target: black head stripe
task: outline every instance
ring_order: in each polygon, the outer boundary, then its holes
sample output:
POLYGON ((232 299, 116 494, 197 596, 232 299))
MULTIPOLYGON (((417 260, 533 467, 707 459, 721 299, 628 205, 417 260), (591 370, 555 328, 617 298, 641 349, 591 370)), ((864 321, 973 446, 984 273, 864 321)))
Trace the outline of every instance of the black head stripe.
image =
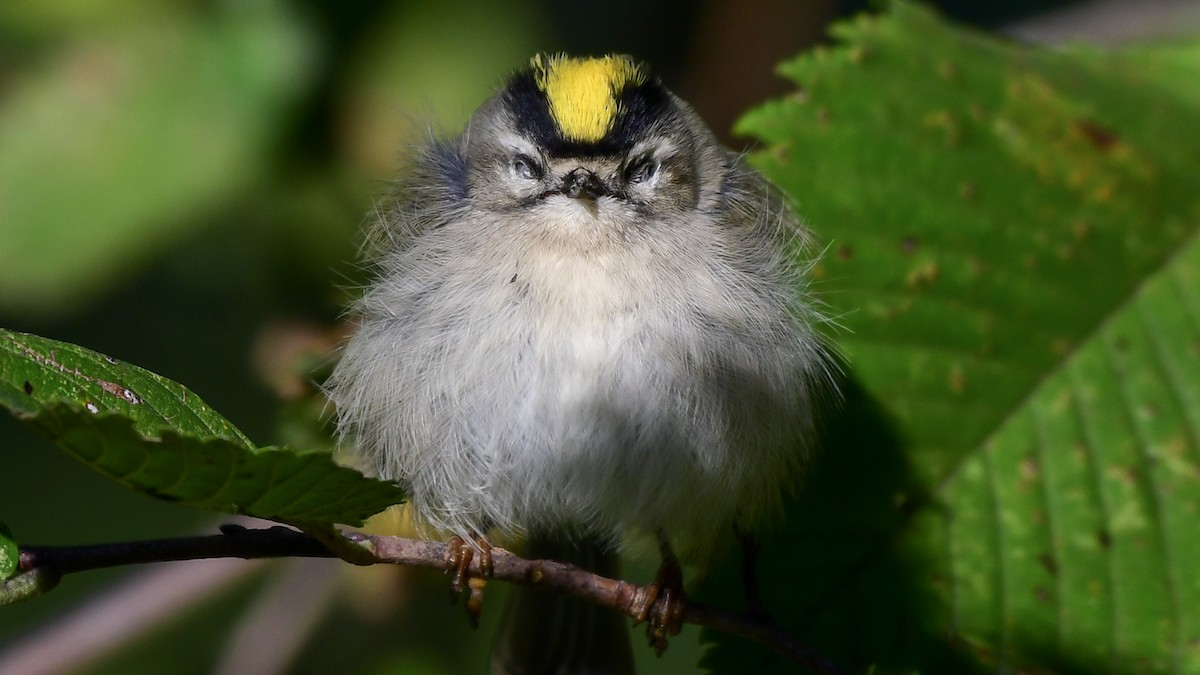
POLYGON ((562 139, 561 135, 551 115, 546 94, 538 87, 532 69, 524 69, 513 76, 504 90, 503 95, 505 104, 515 120, 518 131, 542 148, 549 148, 562 139))

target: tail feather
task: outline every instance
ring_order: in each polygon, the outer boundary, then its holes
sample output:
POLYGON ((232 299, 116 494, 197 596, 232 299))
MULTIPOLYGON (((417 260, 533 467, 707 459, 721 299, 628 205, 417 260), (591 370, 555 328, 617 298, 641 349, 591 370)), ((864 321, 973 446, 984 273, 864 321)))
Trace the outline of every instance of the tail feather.
MULTIPOLYGON (((626 618, 613 609, 566 596, 541 588, 525 586, 516 588, 506 607, 502 627, 492 650, 490 675, 634 675, 636 671, 626 618)), ((619 560, 615 552, 595 540, 573 541, 534 537, 528 542, 526 556, 532 559, 550 559, 573 564, 605 576, 619 576, 619 560)))

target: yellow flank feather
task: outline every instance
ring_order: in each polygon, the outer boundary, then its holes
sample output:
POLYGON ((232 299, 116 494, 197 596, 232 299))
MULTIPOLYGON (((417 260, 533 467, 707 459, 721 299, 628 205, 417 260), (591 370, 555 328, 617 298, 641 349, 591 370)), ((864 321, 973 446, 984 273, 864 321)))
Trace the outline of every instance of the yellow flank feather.
POLYGON ((636 62, 626 56, 607 56, 599 58, 574 58, 563 55, 548 56, 538 55, 532 61, 537 86, 546 94, 552 116, 565 138, 580 142, 598 142, 611 130, 619 112, 617 97, 625 86, 642 84, 647 78, 636 62))

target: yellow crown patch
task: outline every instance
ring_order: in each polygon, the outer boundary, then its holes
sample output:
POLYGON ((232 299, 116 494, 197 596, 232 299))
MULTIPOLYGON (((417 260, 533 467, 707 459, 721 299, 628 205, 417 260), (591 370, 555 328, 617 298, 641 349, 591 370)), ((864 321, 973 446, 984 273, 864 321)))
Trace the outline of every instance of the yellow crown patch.
POLYGON ((566 139, 581 142, 598 142, 611 130, 620 111, 617 97, 627 85, 639 85, 645 82, 646 75, 637 63, 625 56, 608 56, 597 58, 574 58, 563 55, 548 56, 538 55, 531 62, 537 87, 546 94, 552 117, 566 139))

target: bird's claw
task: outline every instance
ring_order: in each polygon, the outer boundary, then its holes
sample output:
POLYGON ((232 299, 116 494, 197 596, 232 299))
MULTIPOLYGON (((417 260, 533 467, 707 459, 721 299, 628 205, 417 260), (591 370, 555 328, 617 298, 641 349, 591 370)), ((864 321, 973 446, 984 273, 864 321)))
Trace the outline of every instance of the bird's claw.
POLYGON ((682 576, 678 563, 672 558, 664 561, 657 574, 654 582, 647 586, 643 602, 635 615, 635 625, 647 621, 647 636, 650 644, 659 656, 666 650, 668 637, 678 635, 682 627, 683 612, 686 604, 686 596, 683 589, 682 576))
POLYGON ((454 574, 451 581, 452 601, 456 601, 465 591, 467 595, 466 606, 469 620, 473 628, 477 628, 483 605, 483 590, 486 584, 486 579, 492 576, 494 569, 490 545, 481 537, 477 538, 474 547, 459 536, 452 536, 448 542, 446 556, 447 572, 454 574), (479 558, 478 564, 481 575, 471 576, 470 568, 478 551, 479 558))

